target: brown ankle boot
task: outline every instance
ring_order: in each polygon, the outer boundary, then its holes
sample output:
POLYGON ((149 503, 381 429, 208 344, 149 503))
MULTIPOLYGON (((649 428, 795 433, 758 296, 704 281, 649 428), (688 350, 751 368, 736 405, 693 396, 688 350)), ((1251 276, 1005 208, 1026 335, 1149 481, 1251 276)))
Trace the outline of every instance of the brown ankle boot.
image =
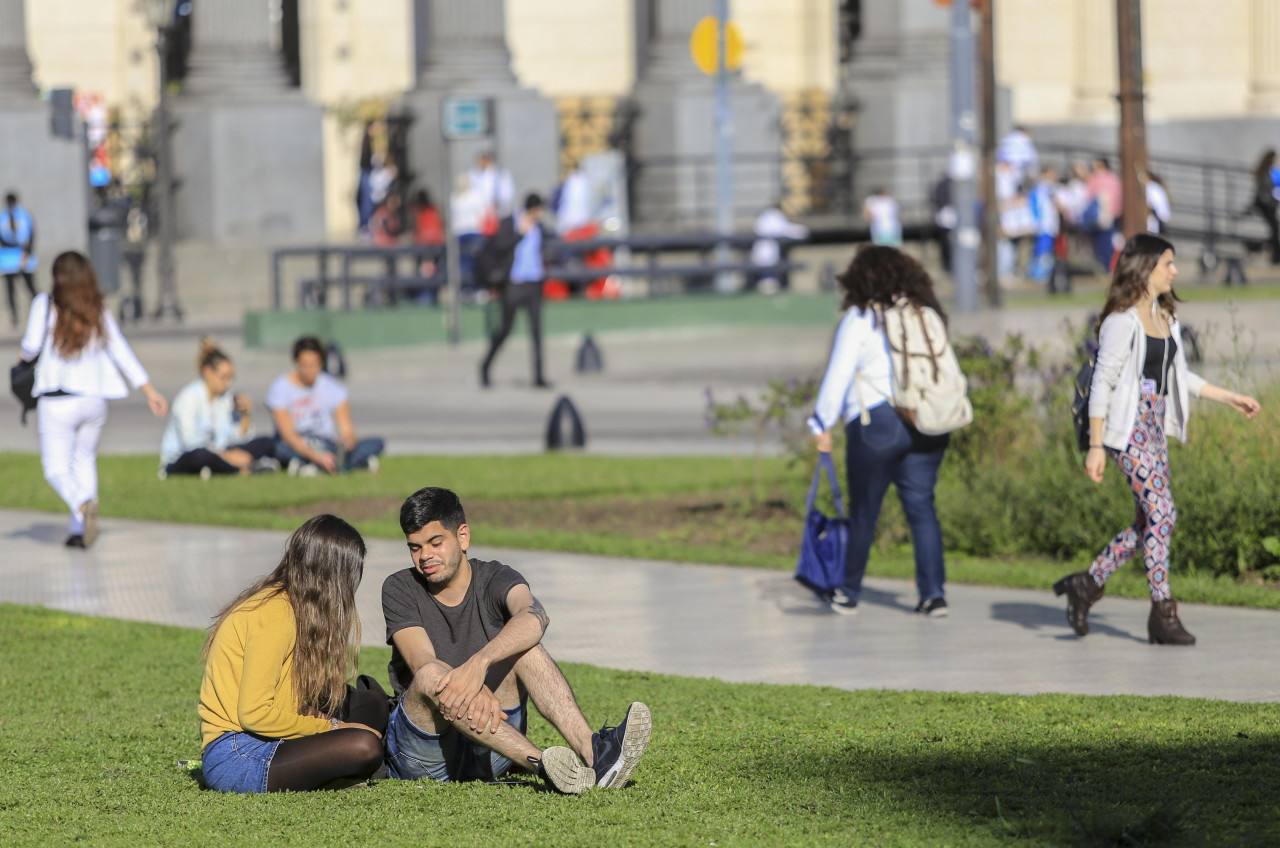
POLYGON ((1195 637, 1184 628, 1177 615, 1177 602, 1171 599, 1153 602, 1148 622, 1149 644, 1194 645, 1196 641, 1195 637))
POLYGON ((1067 595, 1067 619, 1074 632, 1079 636, 1085 636, 1089 631, 1087 618, 1090 607, 1104 595, 1104 586, 1099 586, 1087 571, 1070 574, 1055 583, 1053 588, 1056 596, 1067 595))

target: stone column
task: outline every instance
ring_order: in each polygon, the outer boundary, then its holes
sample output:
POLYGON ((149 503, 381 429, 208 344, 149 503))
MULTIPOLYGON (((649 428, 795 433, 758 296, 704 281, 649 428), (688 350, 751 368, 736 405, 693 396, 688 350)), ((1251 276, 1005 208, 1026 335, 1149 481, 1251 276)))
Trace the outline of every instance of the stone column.
POLYGON ((1270 115, 1280 114, 1280 0, 1251 0, 1249 11, 1249 26, 1251 33, 1250 90, 1249 107, 1252 112, 1270 115))
POLYGON ((532 89, 522 87, 513 72, 506 37, 505 0, 414 0, 416 63, 415 87, 406 93, 400 107, 414 117, 409 140, 409 163, 397 163, 415 176, 416 185, 427 187, 444 209, 458 174, 467 171, 481 151, 493 151, 498 165, 510 171, 519 197, 533 191, 547 196, 558 177, 559 129, 554 103, 532 89), (442 111, 444 101, 458 95, 489 101, 492 125, 489 137, 443 142, 442 111))
POLYGON ((505 0, 415 0, 415 14, 418 21, 417 87, 449 89, 460 87, 476 88, 517 87, 517 81, 511 69, 511 56, 505 40, 505 0))
MULTIPOLYGON (((631 96, 637 109, 632 148, 645 176, 635 183, 632 206, 638 223, 666 228, 687 227, 711 230, 714 219, 714 189, 715 115, 713 78, 699 71, 690 54, 690 35, 699 20, 715 13, 714 0, 635 0, 636 31, 646 36, 637 49, 637 79, 631 96)), ((779 132, 780 106, 777 97, 759 85, 744 82, 739 72, 730 74, 730 119, 733 126, 732 169, 736 225, 743 226, 778 195, 781 151, 779 132)))
POLYGON ((645 54, 638 63, 637 74, 639 80, 659 82, 705 81, 706 77, 694 66, 689 47, 690 37, 693 29, 702 18, 714 14, 714 3, 710 0, 636 0, 638 12, 647 3, 649 7, 649 42, 644 46, 645 54))
POLYGON ((24 0, 0 0, 0 99, 11 100, 31 100, 36 98, 39 92, 32 79, 33 68, 26 47, 26 36, 24 0))
POLYGON ((861 33, 852 46, 851 57, 842 72, 843 94, 856 104, 853 144, 857 154, 850 192, 856 206, 877 187, 885 187, 903 203, 903 217, 911 224, 913 211, 907 205, 907 198, 927 197, 935 180, 942 176, 941 162, 929 171, 912 155, 897 155, 895 151, 926 147, 945 148, 951 145, 951 114, 950 47, 951 10, 929 0, 862 0, 861 33))
POLYGON ((40 100, 38 88, 33 81, 33 67, 26 47, 25 0, 0 0, 0 128, 0 192, 15 190, 23 205, 33 216, 38 233, 37 254, 42 266, 64 249, 85 250, 87 231, 87 202, 84 179, 84 154, 83 139, 54 138, 50 131, 50 106, 40 100))
POLYGON ((271 49, 267 0, 219 0, 198 4, 194 13, 192 54, 187 81, 173 108, 178 123, 172 143, 175 172, 180 183, 175 195, 176 230, 180 236, 202 243, 223 246, 269 246, 283 242, 320 241, 325 235, 322 108, 308 101, 302 91, 291 87, 282 59, 271 49))
POLYGON ((215 3, 198 4, 193 14, 192 50, 184 94, 196 96, 220 96, 244 99, 285 92, 289 89, 287 72, 281 59, 271 48, 267 0, 219 0, 215 3))
POLYGON ((1114 0, 1075 0, 1074 18, 1073 83, 1072 115, 1083 120, 1114 123, 1118 121, 1117 92, 1118 80, 1115 23, 1116 10, 1114 0))

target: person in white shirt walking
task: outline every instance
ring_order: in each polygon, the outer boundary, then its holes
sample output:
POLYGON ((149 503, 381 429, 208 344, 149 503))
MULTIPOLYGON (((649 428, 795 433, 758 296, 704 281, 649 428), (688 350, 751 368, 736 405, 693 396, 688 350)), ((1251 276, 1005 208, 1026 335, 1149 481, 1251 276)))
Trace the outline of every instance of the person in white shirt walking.
POLYGON ((65 252, 54 259, 52 294, 38 293, 31 305, 20 354, 24 362, 38 358, 33 393, 39 400, 38 413, 40 449, 44 476, 70 509, 68 547, 86 548, 94 543, 98 534, 98 483, 95 453, 106 421, 107 401, 128 396, 127 382, 143 392, 154 415, 162 418, 167 412, 167 400, 151 386, 149 376, 124 338, 112 314, 105 308, 95 272, 87 259, 78 252, 65 252))
POLYGON ((808 424, 819 452, 830 453, 833 446, 831 430, 842 424, 845 428, 850 527, 843 584, 825 598, 835 613, 855 615, 881 506, 890 482, 895 485, 911 530, 919 596, 916 612, 934 618, 947 615, 942 533, 933 502, 938 471, 949 443, 949 435, 923 435, 900 416, 893 404, 893 369, 881 312, 906 297, 914 306, 931 308, 946 321, 930 277, 918 261, 894 248, 868 245, 859 250, 847 270, 838 277, 846 312, 840 323, 831 354, 808 424))

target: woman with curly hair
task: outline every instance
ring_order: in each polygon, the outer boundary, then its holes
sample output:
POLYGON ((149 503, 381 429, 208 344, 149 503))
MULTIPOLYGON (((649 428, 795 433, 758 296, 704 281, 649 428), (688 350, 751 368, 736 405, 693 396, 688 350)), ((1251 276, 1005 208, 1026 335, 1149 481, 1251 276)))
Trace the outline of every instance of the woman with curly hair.
POLYGON ((929 275, 918 261, 893 247, 867 246, 858 251, 847 270, 838 278, 844 294, 842 308, 847 310, 838 328, 829 362, 816 401, 815 412, 808 422, 819 452, 832 451, 831 429, 842 421, 845 428, 850 530, 843 584, 826 597, 834 612, 855 614, 882 501, 891 482, 896 486, 912 535, 919 602, 915 612, 935 617, 947 615, 944 587, 945 577, 941 530, 934 507, 934 487, 950 437, 924 435, 901 418, 892 403, 892 366, 881 313, 905 297, 914 306, 931 308, 946 320, 929 275))
POLYGON ((349 690, 346 681, 357 665, 360 623, 354 595, 362 578, 366 546, 358 531, 342 519, 326 514, 309 519, 291 535, 276 569, 247 588, 216 615, 204 649, 206 665, 198 709, 203 740, 202 769, 205 784, 218 791, 254 793, 338 788, 368 779, 383 761, 381 737, 387 725, 388 705, 384 692, 373 690, 349 690))
POLYGON ((1086 474, 1100 483, 1108 457, 1118 464, 1135 498, 1135 522, 1113 538, 1087 571, 1071 574, 1054 584, 1055 595, 1067 595, 1067 620, 1078 636, 1089 633, 1087 617, 1090 607, 1102 597, 1107 578, 1138 552, 1140 544, 1153 604, 1147 627, 1150 643, 1192 645, 1196 640, 1181 624, 1169 586, 1169 546, 1177 515, 1170 488, 1167 436, 1185 441, 1190 396, 1223 403, 1253 419, 1261 408, 1255 399, 1209 384, 1188 368, 1176 313, 1174 247, 1164 238, 1141 233, 1128 240, 1118 257, 1108 295, 1098 325, 1099 348, 1089 398, 1090 442, 1085 464, 1086 474))
POLYGON ((106 419, 108 399, 124 398, 129 392, 125 380, 143 392, 154 415, 164 417, 168 402, 151 385, 149 377, 121 333, 113 316, 105 309, 94 269, 80 252, 64 252, 56 258, 52 266, 53 286, 51 294, 38 293, 32 302, 19 356, 29 362, 38 356, 33 393, 38 399, 38 421, 41 457, 45 478, 70 509, 68 547, 86 548, 94 543, 98 533, 98 482, 96 470, 96 451, 106 419))

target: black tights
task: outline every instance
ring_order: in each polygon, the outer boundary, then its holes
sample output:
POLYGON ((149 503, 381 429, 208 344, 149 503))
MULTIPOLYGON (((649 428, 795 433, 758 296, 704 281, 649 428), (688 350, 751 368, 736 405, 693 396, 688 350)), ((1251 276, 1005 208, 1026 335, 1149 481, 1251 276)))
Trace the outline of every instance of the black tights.
MULTIPOLYGON (((368 779, 383 763, 383 742, 378 736, 360 728, 344 728, 320 734, 282 741, 274 754, 268 773, 267 791, 307 791, 323 788, 342 788, 368 779)), ((388 704, 384 693, 365 690, 351 690, 342 711, 343 720, 367 725, 384 734, 387 726, 388 704)))

